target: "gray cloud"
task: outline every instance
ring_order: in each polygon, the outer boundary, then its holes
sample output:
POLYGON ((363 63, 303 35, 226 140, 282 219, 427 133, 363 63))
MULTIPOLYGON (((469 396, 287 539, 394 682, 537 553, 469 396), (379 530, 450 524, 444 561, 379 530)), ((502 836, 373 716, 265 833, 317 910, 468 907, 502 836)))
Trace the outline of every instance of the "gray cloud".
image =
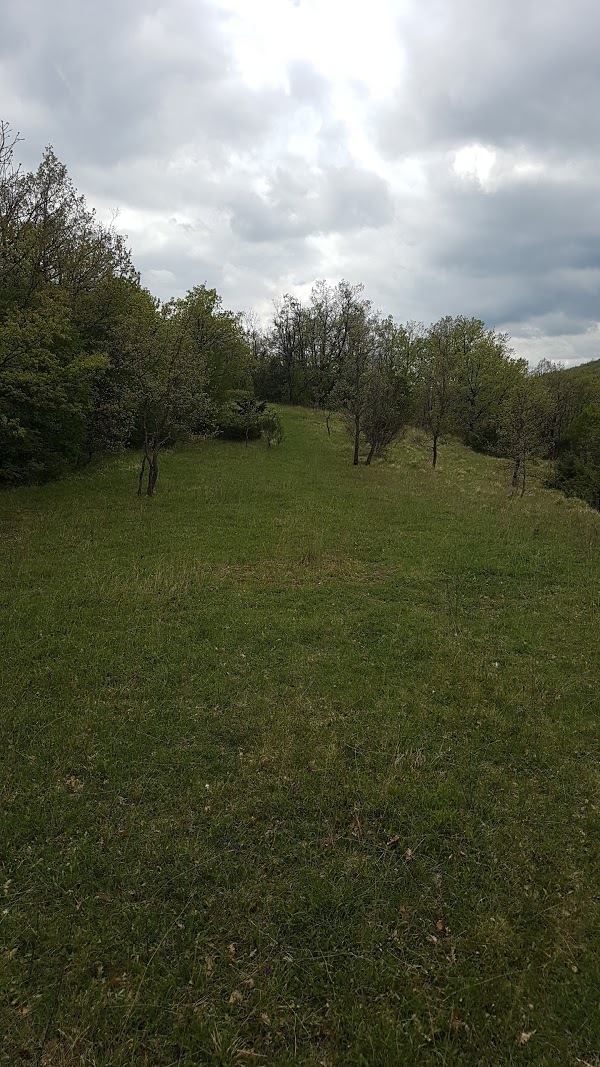
POLYGON ((600 6, 593 0, 479 0, 419 0, 418 18, 413 7, 400 21, 399 32, 405 48, 406 70, 395 97, 380 109, 376 119, 381 147, 391 156, 472 141, 501 146, 527 145, 536 151, 562 157, 574 151, 586 154, 600 134, 600 71, 597 59, 597 42, 600 38, 600 6))
POLYGON ((396 89, 375 99, 363 77, 338 84, 326 69, 316 70, 309 56, 290 58, 282 79, 247 81, 235 45, 235 19, 218 0, 104 0, 103 5, 75 0, 4 0, 0 14, 0 92, 10 112, 4 116, 22 130, 24 163, 34 166, 44 145, 52 142, 80 189, 105 217, 120 207, 117 224, 128 232, 145 283, 163 299, 204 281, 218 288, 229 307, 267 310, 281 292, 305 287, 318 277, 364 281, 373 303, 401 319, 433 320, 445 314, 473 314, 514 334, 516 348, 531 358, 585 359, 599 356, 600 204, 597 175, 600 150, 600 67, 596 60, 600 7, 590 0, 412 0, 398 17, 398 40, 405 54, 396 89), (487 180, 457 174, 453 166, 456 151, 471 144, 485 145, 496 155, 487 180))
POLYGON ((252 192, 240 192, 230 205, 233 231, 248 241, 263 241, 292 236, 305 237, 313 234, 342 233, 366 227, 381 227, 392 220, 394 208, 387 184, 376 174, 354 167, 330 167, 312 174, 299 163, 294 171, 278 168, 264 197, 252 192))

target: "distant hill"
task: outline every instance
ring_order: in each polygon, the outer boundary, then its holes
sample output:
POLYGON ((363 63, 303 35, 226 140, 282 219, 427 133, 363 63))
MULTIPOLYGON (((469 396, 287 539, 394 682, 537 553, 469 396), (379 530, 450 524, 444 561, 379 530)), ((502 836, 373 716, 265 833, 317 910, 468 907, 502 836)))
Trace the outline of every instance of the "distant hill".
POLYGON ((600 359, 595 359, 582 364, 577 365, 573 367, 566 368, 567 373, 579 372, 584 371, 595 376, 600 376, 600 359))

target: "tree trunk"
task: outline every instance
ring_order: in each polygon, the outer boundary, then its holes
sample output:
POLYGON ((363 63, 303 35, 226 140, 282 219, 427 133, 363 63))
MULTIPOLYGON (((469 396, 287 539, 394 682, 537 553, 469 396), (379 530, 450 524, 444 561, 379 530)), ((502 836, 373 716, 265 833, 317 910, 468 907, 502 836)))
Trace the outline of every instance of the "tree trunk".
POLYGON ((372 444, 369 451, 366 461, 365 460, 366 465, 371 465, 372 458, 375 453, 375 444, 372 444))
POLYGON ((354 452, 353 465, 358 465, 359 461, 360 432, 360 418, 356 415, 355 420, 354 447, 354 452))
POLYGON ((437 461, 437 450, 438 436, 436 433, 433 437, 432 465, 435 470, 437 461))
POLYGON ((516 490, 518 486, 519 474, 521 463, 521 458, 516 456, 514 463, 511 483, 513 490, 517 491, 516 490))
POLYGON ((153 495, 158 477, 158 452, 156 451, 150 456, 148 482, 147 492, 147 496, 151 497, 153 495))
POLYGON ((526 481, 526 466, 524 460, 522 464, 521 489, 520 496, 523 497, 525 493, 526 481))
POLYGON ((146 460, 147 458, 145 453, 144 453, 140 470, 139 474, 138 485, 138 490, 137 495, 140 496, 142 495, 143 484, 144 472, 145 474, 146 460))
POLYGON ((331 415, 329 412, 326 417, 326 424, 328 436, 332 435, 331 434, 330 423, 331 415))

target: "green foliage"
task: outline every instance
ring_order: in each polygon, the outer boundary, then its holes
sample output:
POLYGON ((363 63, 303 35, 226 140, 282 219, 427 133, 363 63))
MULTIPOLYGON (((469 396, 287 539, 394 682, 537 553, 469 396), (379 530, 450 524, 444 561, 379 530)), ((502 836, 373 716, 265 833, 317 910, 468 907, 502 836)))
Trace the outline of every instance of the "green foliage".
POLYGON ((543 427, 547 413, 547 398, 536 386, 535 378, 529 377, 519 380, 506 399, 498 426, 498 445, 500 452, 512 461, 512 485, 514 490, 520 490, 522 496, 525 492, 527 475, 530 461, 543 456, 545 447, 543 427))
POLYGON ((39 293, 29 308, 6 314, 0 325, 0 417, 2 421, 2 445, 0 463, 0 481, 15 483, 33 478, 43 479, 61 472, 68 466, 77 463, 85 453, 87 423, 91 409, 94 384, 106 370, 108 363, 106 355, 83 353, 78 335, 72 324, 70 310, 59 293, 51 292, 45 294, 39 293))
POLYGON ((526 361, 514 359, 507 336, 487 329, 482 321, 460 317, 454 320, 453 326, 458 352, 452 401, 451 421, 458 436, 470 447, 478 451, 497 452, 499 443, 498 439, 504 406, 507 399, 528 371, 526 361))
POLYGON ((231 391, 242 387, 247 378, 250 359, 250 351, 241 316, 223 309, 221 298, 214 289, 201 285, 194 288, 182 299, 171 302, 172 309, 186 324, 186 328, 198 361, 202 365, 206 392, 217 407, 223 404, 231 391))
POLYGON ((283 428, 280 416, 276 410, 270 407, 266 407, 263 413, 260 417, 260 424, 261 432, 265 437, 268 447, 281 444, 283 437, 283 428))
POLYGON ((138 288, 138 279, 122 237, 98 222, 74 188, 66 170, 49 147, 36 171, 29 173, 16 166, 6 123, 0 125, 0 413, 3 449, 0 464, 0 481, 14 482, 45 478, 59 473, 97 451, 122 447, 131 429, 133 413, 120 368, 115 327, 123 296, 138 288))
POLYGON ((534 370, 535 386, 541 397, 545 412, 542 429, 548 456, 552 459, 556 458, 561 442, 573 420, 589 405, 600 400, 600 379, 584 367, 565 370, 561 364, 553 364, 543 359, 534 370))
POLYGON ((15 481, 46 477, 95 454, 114 451, 135 440, 144 446, 144 464, 149 463, 153 492, 160 449, 185 435, 206 435, 214 432, 216 410, 231 389, 246 383, 251 352, 240 316, 225 310, 216 291, 203 285, 161 306, 141 286, 122 236, 101 224, 75 189, 65 167, 48 147, 36 172, 27 173, 14 165, 10 129, 0 123, 0 413, 3 448, 0 480, 15 481))
POLYGON ((224 405, 218 419, 218 428, 221 436, 230 440, 245 440, 246 442, 259 439, 262 432, 262 422, 266 409, 266 402, 259 400, 248 391, 236 390, 230 396, 228 403, 224 405))
POLYGON ((415 377, 414 370, 408 357, 405 328, 396 326, 392 319, 383 320, 376 319, 372 326, 374 335, 374 348, 367 377, 364 408, 361 417, 361 433, 369 448, 366 463, 370 464, 373 457, 382 457, 406 426, 413 413, 415 377))
POLYGON ((560 489, 568 496, 575 496, 584 500, 593 507, 600 510, 600 404, 590 405, 574 420, 561 442, 551 485, 560 489))

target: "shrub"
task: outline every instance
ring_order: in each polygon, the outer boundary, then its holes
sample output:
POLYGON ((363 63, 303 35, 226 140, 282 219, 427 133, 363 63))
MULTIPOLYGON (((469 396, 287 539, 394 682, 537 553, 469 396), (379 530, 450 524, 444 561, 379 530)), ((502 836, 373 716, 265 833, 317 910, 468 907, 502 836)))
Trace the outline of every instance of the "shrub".
POLYGON ((267 407, 260 419, 260 427, 265 436, 267 443, 267 448, 274 444, 279 445, 283 438, 283 430, 280 418, 277 412, 272 408, 267 407))
POLYGON ((230 394, 230 400, 221 411, 218 422, 219 435, 230 440, 258 440, 262 434, 261 420, 266 408, 266 402, 258 401, 250 392, 240 391, 230 394))

